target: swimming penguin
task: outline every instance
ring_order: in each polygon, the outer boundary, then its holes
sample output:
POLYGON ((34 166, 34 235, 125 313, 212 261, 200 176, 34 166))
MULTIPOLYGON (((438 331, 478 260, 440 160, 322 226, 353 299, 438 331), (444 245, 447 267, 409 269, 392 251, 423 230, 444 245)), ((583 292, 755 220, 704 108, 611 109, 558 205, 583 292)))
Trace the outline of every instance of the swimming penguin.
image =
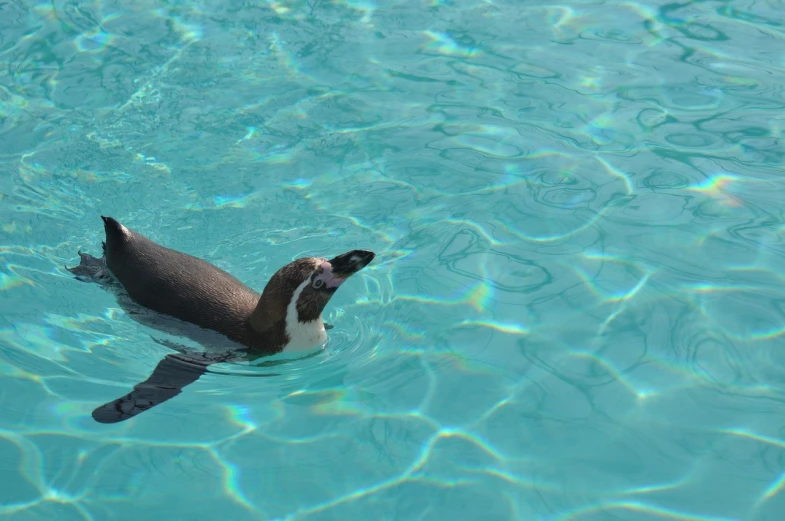
POLYGON ((326 328, 320 315, 336 290, 351 276, 367 266, 376 257, 372 251, 353 250, 331 259, 310 257, 297 259, 278 270, 269 280, 261 295, 225 271, 203 260, 160 245, 123 225, 113 218, 102 216, 106 237, 103 247, 103 257, 97 258, 79 251, 80 264, 74 268, 65 267, 80 280, 96 282, 117 294, 119 304, 132 319, 160 330, 186 336, 202 344, 221 347, 218 352, 201 352, 170 342, 158 341, 177 352, 166 356, 157 366, 147 380, 136 385, 130 394, 94 409, 92 417, 100 423, 114 423, 128 419, 179 394, 184 386, 194 382, 214 363, 245 359, 251 360, 280 353, 311 351, 327 341, 326 328))

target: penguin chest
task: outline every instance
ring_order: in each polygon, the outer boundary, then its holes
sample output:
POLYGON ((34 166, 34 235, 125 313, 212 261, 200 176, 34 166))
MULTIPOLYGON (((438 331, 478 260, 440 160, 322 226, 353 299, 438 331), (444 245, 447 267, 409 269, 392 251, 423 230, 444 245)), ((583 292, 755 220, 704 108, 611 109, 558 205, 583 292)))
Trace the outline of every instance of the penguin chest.
POLYGON ((323 323, 321 319, 309 322, 297 322, 287 326, 286 330, 288 341, 282 350, 286 352, 297 351, 308 351, 320 347, 326 343, 327 335, 323 323))

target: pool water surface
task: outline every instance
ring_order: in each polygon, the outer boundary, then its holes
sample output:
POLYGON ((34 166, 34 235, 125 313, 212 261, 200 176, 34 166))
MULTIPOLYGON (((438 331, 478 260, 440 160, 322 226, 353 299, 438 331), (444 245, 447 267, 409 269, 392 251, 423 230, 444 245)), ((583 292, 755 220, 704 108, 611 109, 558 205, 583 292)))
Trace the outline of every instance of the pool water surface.
POLYGON ((433 0, 37 2, 0 1, 0 483, 0 516, 10 521, 269 520, 781 521, 785 510, 785 144, 785 4, 779 1, 591 2, 548 3, 512 0, 433 0), (325 310, 330 340, 317 356, 267 367, 220 363, 180 395, 125 422, 104 426, 90 412, 142 382, 170 350, 155 341, 161 334, 130 319, 109 291, 75 280, 64 267, 78 264, 77 250, 100 254, 103 214, 156 241, 216 264, 260 292, 275 270, 301 256, 330 257, 356 248, 375 251, 375 261, 340 287, 325 310))

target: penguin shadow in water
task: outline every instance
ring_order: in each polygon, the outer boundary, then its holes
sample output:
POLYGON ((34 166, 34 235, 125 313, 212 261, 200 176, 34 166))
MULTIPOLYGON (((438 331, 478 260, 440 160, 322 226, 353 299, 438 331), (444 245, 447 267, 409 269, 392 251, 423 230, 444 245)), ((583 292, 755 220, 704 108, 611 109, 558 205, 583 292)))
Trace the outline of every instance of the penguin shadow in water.
MULTIPOLYGON (((198 380, 213 364, 243 360, 250 361, 277 354, 316 356, 318 351, 306 354, 325 344, 330 326, 323 323, 321 314, 334 293, 347 279, 367 266, 376 255, 367 250, 353 250, 331 259, 316 257, 300 258, 280 268, 270 279, 260 295, 225 271, 201 259, 163 246, 126 227, 113 218, 102 216, 106 238, 101 259, 79 251, 80 265, 66 269, 81 281, 97 283, 115 295, 120 306, 130 318, 148 327, 190 339, 210 349, 203 352, 168 340, 153 339, 175 352, 164 357, 157 365, 148 379, 135 385, 130 393, 95 409, 91 415, 99 423, 117 423, 131 418, 180 394, 184 387, 198 380)), ((272 367, 291 360, 268 360, 255 366, 272 367)))

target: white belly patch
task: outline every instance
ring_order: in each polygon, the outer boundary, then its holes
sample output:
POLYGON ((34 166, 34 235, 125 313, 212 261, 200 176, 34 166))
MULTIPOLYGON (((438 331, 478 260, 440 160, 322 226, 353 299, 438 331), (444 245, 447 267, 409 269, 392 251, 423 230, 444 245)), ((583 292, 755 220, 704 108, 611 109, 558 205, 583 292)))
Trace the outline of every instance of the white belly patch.
POLYGON ((321 316, 316 320, 309 322, 299 322, 296 306, 300 295, 304 289, 310 282, 310 280, 306 280, 298 286, 287 308, 286 321, 286 331, 289 341, 283 348, 283 352, 301 352, 315 349, 324 345, 327 341, 327 336, 321 316))
POLYGON ((327 335, 322 320, 319 319, 315 321, 306 323, 297 323, 292 327, 287 326, 287 334, 289 337, 289 342, 284 346, 283 351, 287 352, 296 351, 298 352, 311 350, 323 346, 327 341, 327 335))

